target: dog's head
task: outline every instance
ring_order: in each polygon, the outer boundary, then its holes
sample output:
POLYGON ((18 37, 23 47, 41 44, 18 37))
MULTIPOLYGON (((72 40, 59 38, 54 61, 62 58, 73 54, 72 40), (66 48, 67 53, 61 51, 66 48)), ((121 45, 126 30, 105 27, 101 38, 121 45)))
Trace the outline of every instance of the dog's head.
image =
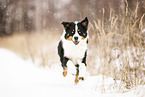
POLYGON ((82 40, 85 40, 87 37, 87 33, 88 35, 87 31, 88 25, 88 21, 87 16, 85 19, 80 22, 76 21, 77 22, 62 22, 63 25, 65 29, 65 36, 64 36, 66 40, 71 41, 76 45, 82 40))

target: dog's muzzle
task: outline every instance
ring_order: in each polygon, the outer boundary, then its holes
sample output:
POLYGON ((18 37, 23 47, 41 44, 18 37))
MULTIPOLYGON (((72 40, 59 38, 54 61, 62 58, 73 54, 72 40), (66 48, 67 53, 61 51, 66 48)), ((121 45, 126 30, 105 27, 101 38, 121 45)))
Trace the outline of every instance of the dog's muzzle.
POLYGON ((76 46, 79 42, 78 39, 78 37, 74 37, 74 41, 73 41, 76 46))

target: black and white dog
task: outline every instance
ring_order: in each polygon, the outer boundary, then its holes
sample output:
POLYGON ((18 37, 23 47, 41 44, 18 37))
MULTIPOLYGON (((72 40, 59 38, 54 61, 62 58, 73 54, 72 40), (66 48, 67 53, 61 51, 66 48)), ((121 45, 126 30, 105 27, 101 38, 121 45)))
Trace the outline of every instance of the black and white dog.
POLYGON ((64 31, 61 37, 58 47, 58 55, 60 56, 60 60, 62 64, 63 70, 63 74, 64 78, 67 74, 67 72, 69 67, 73 67, 73 69, 75 72, 75 83, 78 83, 80 79, 81 80, 84 80, 85 75, 86 71, 86 65, 87 67, 86 60, 87 53, 88 39, 89 37, 87 29, 88 29, 88 21, 87 16, 85 19, 80 22, 77 21, 73 22, 62 22, 62 23, 64 27, 64 31), (69 66, 71 65, 72 62, 73 64, 73 66, 69 66))

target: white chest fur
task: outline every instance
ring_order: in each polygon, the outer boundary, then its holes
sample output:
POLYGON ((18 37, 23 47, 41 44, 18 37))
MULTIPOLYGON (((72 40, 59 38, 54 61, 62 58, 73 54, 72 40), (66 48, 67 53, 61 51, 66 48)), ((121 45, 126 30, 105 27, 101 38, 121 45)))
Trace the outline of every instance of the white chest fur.
POLYGON ((68 58, 75 64, 80 63, 84 57, 85 53, 87 49, 87 47, 86 38, 85 40, 81 40, 79 44, 75 45, 72 41, 63 40, 64 55, 64 56, 68 58))

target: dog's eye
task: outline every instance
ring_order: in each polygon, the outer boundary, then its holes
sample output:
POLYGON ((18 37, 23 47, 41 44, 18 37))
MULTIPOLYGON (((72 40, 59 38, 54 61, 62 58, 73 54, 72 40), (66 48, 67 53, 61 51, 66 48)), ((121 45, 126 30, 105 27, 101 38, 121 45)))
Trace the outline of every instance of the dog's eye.
POLYGON ((80 34, 82 32, 77 32, 80 34))
POLYGON ((74 33, 73 30, 72 33, 74 33))

